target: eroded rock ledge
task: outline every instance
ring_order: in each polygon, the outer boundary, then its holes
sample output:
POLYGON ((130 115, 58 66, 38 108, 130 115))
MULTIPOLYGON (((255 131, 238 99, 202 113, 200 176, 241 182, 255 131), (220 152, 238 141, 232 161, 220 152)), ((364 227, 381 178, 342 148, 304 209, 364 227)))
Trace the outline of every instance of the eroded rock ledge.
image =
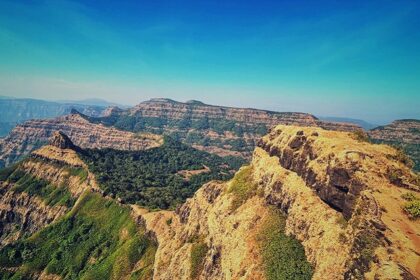
POLYGON ((306 256, 314 270, 313 279, 416 279, 420 274, 418 265, 419 237, 413 232, 420 232, 419 222, 409 219, 401 209, 404 201, 400 196, 408 190, 393 184, 387 175, 387 170, 398 170, 402 181, 413 191, 419 191, 412 181, 414 174, 394 157, 396 151, 388 146, 371 144, 354 140, 352 134, 341 132, 332 132, 317 128, 305 128, 289 126, 278 126, 262 139, 255 151, 249 168, 252 172, 249 182, 255 189, 239 207, 232 209, 235 197, 228 191, 236 179, 226 183, 212 182, 205 185, 174 213, 169 211, 151 212, 137 209, 133 212, 157 240, 159 247, 156 255, 154 279, 190 279, 190 261, 192 247, 197 237, 201 238, 209 249, 205 256, 203 269, 197 279, 264 279, 263 265, 257 236, 262 224, 267 218, 271 205, 281 209, 286 216, 286 233, 300 241, 304 248, 306 256))

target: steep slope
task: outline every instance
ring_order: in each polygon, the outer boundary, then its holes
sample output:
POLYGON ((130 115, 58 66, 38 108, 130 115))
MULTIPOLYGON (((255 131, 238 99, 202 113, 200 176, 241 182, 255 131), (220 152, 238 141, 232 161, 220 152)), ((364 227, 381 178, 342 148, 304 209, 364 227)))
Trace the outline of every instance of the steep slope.
POLYGON ((6 97, 4 98, 0 98, 0 110, 1 114, 0 127, 0 137, 5 136, 9 133, 16 124, 21 123, 27 120, 34 119, 53 118, 62 115, 69 114, 73 108, 86 115, 93 116, 100 116, 105 107, 101 106, 66 103, 66 104, 54 102, 32 99, 10 98, 6 97))
POLYGON ((309 114, 292 112, 277 112, 247 108, 235 108, 209 105, 194 100, 184 103, 162 98, 158 98, 143 102, 128 110, 118 110, 108 111, 106 117, 94 120, 126 130, 138 132, 143 131, 168 135, 200 149, 223 156, 229 155, 250 158, 255 145, 256 140, 266 133, 269 128, 275 125, 280 124, 311 126, 319 126, 327 129, 353 131, 361 128, 353 124, 324 122, 309 114))
POLYGON ((47 142, 54 132, 59 130, 70 137, 71 140, 78 146, 82 148, 111 148, 121 150, 144 150, 152 147, 156 147, 162 145, 162 137, 149 134, 136 134, 97 124, 91 123, 73 110, 72 114, 53 119, 39 120, 31 120, 15 127, 9 135, 5 138, 0 140, 0 166, 7 166, 23 157, 47 142))
POLYGON ((51 141, 51 145, 45 146, 38 150, 30 157, 17 165, 1 170, 0 183, 1 190, 0 209, 0 247, 24 236, 28 236, 63 216, 73 205, 82 192, 88 189, 97 189, 96 184, 88 174, 86 166, 79 158, 74 150, 73 146, 68 138, 59 133, 55 133, 51 141))
POLYGON ((399 146, 411 157, 414 162, 414 169, 420 172, 420 120, 407 119, 405 120, 397 120, 390 124, 385 126, 381 126, 373 129, 368 132, 369 136, 374 142, 379 143, 384 143, 399 146))
POLYGON ((250 166, 242 168, 229 183, 209 183, 204 186, 176 212, 150 212, 134 207, 133 212, 142 224, 155 236, 159 245, 156 254, 154 279, 195 279, 277 279, 286 273, 291 278, 308 279, 311 274, 299 252, 299 245, 287 246, 298 240, 302 245, 307 259, 313 270, 313 279, 415 279, 420 276, 420 265, 418 261, 420 239, 416 233, 420 232, 419 221, 410 219, 403 209, 406 202, 401 196, 410 192, 415 196, 420 196, 418 177, 397 159, 397 151, 388 146, 371 144, 352 139, 352 134, 327 131, 317 128, 306 128, 278 126, 264 137, 255 151, 250 166), (287 240, 281 236, 290 236, 296 238, 287 240), (399 174, 397 180, 390 174, 399 174))
POLYGON ((64 134, 56 132, 50 143, 33 153, 29 158, 15 166, 2 171, 0 181, 2 195, 0 199, 0 279, 125 279, 131 276, 137 279, 150 279, 153 266, 155 247, 154 242, 144 234, 144 230, 136 225, 130 214, 129 207, 121 205, 109 197, 104 197, 97 185, 93 175, 89 173, 85 164, 78 156, 79 149, 64 134))
POLYGON ((152 279, 180 279, 415 279, 420 277, 419 248, 420 222, 407 203, 418 205, 420 194, 419 177, 402 162, 398 151, 386 145, 376 145, 358 140, 353 133, 330 131, 314 127, 300 127, 279 125, 259 141, 250 165, 242 167, 230 182, 213 181, 206 184, 175 211, 150 211, 135 205, 123 205, 99 193, 95 176, 86 170, 85 165, 68 138, 57 133, 52 145, 41 148, 15 170, 7 172, 3 186, 9 186, 5 192, 15 193, 16 188, 45 201, 34 207, 34 212, 39 211, 45 203, 50 207, 65 206, 61 218, 42 223, 31 237, 19 236, 2 242, 6 246, 0 250, 0 267, 5 279, 20 276, 29 276, 34 279, 64 279, 68 278, 99 279, 152 279), (74 169, 70 174, 77 174, 67 188, 77 202, 48 204, 51 199, 49 193, 33 193, 34 185, 13 181, 18 169, 47 181, 68 177, 65 171, 71 163, 74 169))

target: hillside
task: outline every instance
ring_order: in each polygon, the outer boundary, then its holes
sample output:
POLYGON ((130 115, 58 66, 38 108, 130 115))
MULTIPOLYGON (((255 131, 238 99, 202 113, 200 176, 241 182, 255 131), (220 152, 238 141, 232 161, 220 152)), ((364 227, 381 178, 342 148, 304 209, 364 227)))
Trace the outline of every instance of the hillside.
POLYGON ((198 101, 182 103, 166 99, 152 99, 152 100, 144 102, 133 108, 124 110, 116 107, 110 107, 102 112, 103 117, 95 118, 81 113, 76 110, 72 110, 69 115, 58 117, 53 119, 31 120, 16 126, 6 138, 0 140, 0 166, 7 166, 20 159, 45 143, 55 130, 60 130, 70 137, 75 144, 83 148, 106 148, 138 150, 140 145, 146 141, 150 134, 167 135, 176 140, 180 141, 197 149, 221 156, 232 156, 249 160, 257 140, 267 132, 268 128, 277 123, 317 126, 335 130, 358 130, 357 126, 349 124, 330 123, 317 120, 314 116, 302 113, 282 113, 251 109, 232 108, 206 105, 198 101), (124 139, 133 139, 128 141, 124 139))
POLYGON ((137 225, 130 215, 130 208, 119 204, 111 199, 102 196, 94 178, 78 155, 68 138, 55 134, 55 143, 62 144, 45 146, 19 165, 2 170, 1 175, 0 222, 2 226, 0 234, 0 279, 97 279, 120 279, 135 272, 139 279, 150 279, 153 265, 153 256, 156 246, 153 240, 146 236, 143 228, 137 225))
POLYGON ((105 107, 101 106, 69 103, 60 103, 34 99, 3 97, 5 98, 0 98, 0 110, 1 114, 0 127, 0 137, 6 136, 12 129, 16 125, 30 119, 42 119, 51 118, 63 115, 69 114, 73 108, 86 115, 93 116, 100 116, 105 107))
POLYGON ((27 235, 16 235, 13 230, 1 235, 3 247, 0 251, 0 265, 4 280, 25 275, 37 279, 62 279, 69 278, 92 279, 151 279, 191 279, 415 279, 420 277, 420 267, 418 261, 420 239, 416 233, 420 231, 418 208, 420 193, 419 178, 405 165, 398 151, 386 145, 375 145, 358 140, 352 133, 329 131, 320 128, 287 126, 279 125, 259 141, 250 164, 241 168, 229 182, 215 181, 206 183, 188 200, 174 211, 149 211, 137 205, 121 204, 99 194, 101 187, 83 160, 65 139, 44 147, 23 163, 2 172, 2 186, 1 209, 11 209, 18 218, 20 211, 17 196, 25 196, 32 200, 32 215, 27 215, 26 222, 17 218, 10 224, 6 218, 12 216, 3 211, 0 221, 11 229, 34 224, 27 235), (51 191, 39 192, 47 184, 59 186, 64 181, 70 195, 56 196, 51 191), (27 184, 28 177, 25 173, 48 183, 27 184), (47 215, 42 213, 58 213, 47 219, 38 219, 47 215), (57 154, 66 161, 58 161, 57 154))
POLYGON ((269 128, 277 124, 313 126, 319 126, 327 129, 353 131, 361 128, 353 124, 324 122, 309 114, 292 112, 277 112, 247 108, 235 108, 209 105, 193 100, 185 103, 163 98, 155 98, 141 103, 131 109, 123 110, 115 108, 101 118, 90 118, 92 121, 114 126, 120 129, 137 132, 149 132, 168 135, 196 148, 223 156, 229 155, 243 157, 249 159, 255 146, 256 141, 267 132, 269 128))
POLYGON ((149 134, 136 134, 131 132, 123 131, 110 127, 91 123, 81 116, 80 113, 73 113, 68 115, 55 118, 56 119, 34 120, 28 121, 15 127, 9 135, 5 138, 0 140, 0 166, 7 166, 23 158, 32 151, 47 143, 49 139, 55 131, 61 131, 68 136, 78 146, 82 148, 111 148, 119 150, 143 150, 153 147, 160 146, 163 142, 161 136, 149 134))
POLYGON ((414 169, 420 172, 420 121, 407 119, 408 120, 398 120, 388 125, 384 126, 380 126, 371 130, 368 132, 369 136, 374 142, 379 143, 384 143, 396 146, 401 148, 408 155, 409 155, 414 162, 414 169))

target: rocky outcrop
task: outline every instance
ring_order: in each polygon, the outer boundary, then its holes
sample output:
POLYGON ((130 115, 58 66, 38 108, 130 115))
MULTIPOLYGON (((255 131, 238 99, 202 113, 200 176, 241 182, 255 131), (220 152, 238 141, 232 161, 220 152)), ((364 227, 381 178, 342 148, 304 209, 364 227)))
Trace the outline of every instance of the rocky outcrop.
POLYGON ((120 150, 143 150, 159 146, 163 143, 162 137, 149 134, 140 135, 106 126, 92 123, 87 120, 78 113, 75 113, 53 119, 28 121, 20 125, 16 126, 8 136, 0 141, 0 164, 6 166, 16 161, 34 150, 47 143, 49 139, 56 131, 60 131, 69 137, 78 147, 85 148, 110 148, 120 150))
POLYGON ((76 149, 76 147, 68 137, 68 136, 63 133, 60 131, 56 131, 50 140, 49 145, 62 149, 76 149))
POLYGON ((278 124, 309 126, 318 126, 328 129, 336 130, 353 131, 361 128, 353 124, 324 122, 309 114, 293 112, 277 112, 247 108, 237 108, 208 105, 196 100, 192 100, 185 103, 163 98, 156 98, 141 103, 133 108, 125 110, 110 108, 106 116, 95 120, 108 125, 112 125, 126 130, 150 132, 160 134, 168 134, 182 141, 199 149, 222 156, 237 156, 249 159, 255 146, 256 140, 263 136, 269 128, 278 124))
POLYGON ((378 127, 373 129, 368 132, 370 137, 375 140, 390 142, 401 142, 411 144, 420 144, 420 120, 408 119, 406 120, 397 120, 388 125, 378 127))
POLYGON ((101 116, 105 107, 101 106, 66 103, 60 103, 41 100, 21 98, 4 97, 0 99, 0 110, 1 114, 0 125, 0 137, 6 136, 12 129, 15 125, 31 119, 53 118, 59 116, 69 114, 72 109, 76 109, 80 112, 88 116, 97 117, 101 116))
POLYGON ((205 244, 207 249, 201 269, 197 279, 265 279, 264 264, 258 242, 258 235, 264 222, 269 218, 270 207, 276 207, 286 215, 286 233, 300 241, 304 248, 306 256, 314 270, 313 279, 415 279, 420 276, 418 261, 420 239, 415 233, 420 231, 419 221, 411 220, 401 209, 405 201, 400 196, 409 190, 419 194, 419 187, 411 170, 395 158, 397 152, 389 146, 372 144, 353 139, 353 134, 306 127, 278 126, 263 138, 254 152, 250 166, 251 174, 247 181, 253 189, 245 200, 234 208, 235 196, 230 190, 236 179, 226 183, 212 182, 205 185, 190 199, 175 212, 165 211, 149 212, 134 205, 133 214, 157 241, 159 245, 156 255, 154 279, 191 279, 191 256, 194 244, 199 240, 205 244), (389 177, 390 170, 397 171, 403 184, 394 185, 389 177))
POLYGON ((356 125, 345 123, 332 123, 320 121, 312 115, 304 113, 290 112, 278 112, 246 108, 238 108, 218 106, 208 105, 196 100, 189 101, 185 103, 163 98, 156 98, 141 103, 129 110, 129 115, 139 115, 143 117, 152 117, 170 119, 183 119, 187 117, 192 120, 198 120, 204 117, 210 119, 221 119, 249 124, 264 124, 269 126, 273 126, 279 124, 309 126, 318 126, 325 127, 329 129, 344 130, 351 130, 360 129, 356 125))
POLYGON ((28 195, 27 193, 17 193, 12 190, 13 186, 12 184, 2 183, 0 191, 2 194, 0 201, 0 248, 7 244, 25 236, 29 236, 35 232, 43 228, 65 214, 68 208, 64 206, 55 206, 51 207, 47 205, 38 197, 28 195))
MULTIPOLYGON (((27 237, 57 220, 70 210, 69 205, 58 203, 50 203, 51 199, 40 196, 41 191, 32 190, 35 194, 19 190, 19 188, 24 181, 32 178, 38 182, 46 182, 50 188, 64 188, 72 197, 74 201, 86 190, 90 190, 100 192, 99 188, 93 175, 88 172, 86 165, 82 162, 73 148, 76 148, 67 136, 62 133, 56 132, 51 140, 51 145, 45 146, 31 154, 29 158, 20 163, 18 166, 14 167, 8 178, 0 182, 0 248, 5 245, 25 236, 27 237)), ((45 185, 38 184, 37 188, 45 187, 45 185)))
POLYGON ((404 120, 398 120, 388 125, 378 127, 367 132, 369 136, 375 143, 384 143, 399 146, 410 158, 413 162, 413 169, 420 173, 420 120, 410 119, 404 120))

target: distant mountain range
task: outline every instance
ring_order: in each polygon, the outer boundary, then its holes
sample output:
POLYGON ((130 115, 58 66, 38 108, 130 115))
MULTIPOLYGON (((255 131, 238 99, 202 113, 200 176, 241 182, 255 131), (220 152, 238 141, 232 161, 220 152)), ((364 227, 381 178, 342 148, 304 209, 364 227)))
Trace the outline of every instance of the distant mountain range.
POLYGON ((347 118, 343 117, 323 116, 316 116, 321 120, 329 121, 333 122, 337 122, 352 123, 357 125, 361 127, 366 130, 369 130, 379 126, 380 125, 370 123, 360 119, 347 118))
POLYGON ((89 99, 77 100, 56 100, 55 102, 59 103, 70 104, 74 104, 92 106, 107 107, 111 107, 116 106, 120 108, 128 108, 131 106, 116 103, 110 102, 103 99, 93 98, 87 98, 89 99))
POLYGON ((60 103, 35 99, 6 97, 2 96, 0 99, 0 137, 7 135, 15 125, 30 119, 43 119, 56 117, 62 115, 69 114, 73 108, 86 115, 93 116, 100 116, 106 106, 101 106, 93 103, 89 104, 65 102, 60 103))

